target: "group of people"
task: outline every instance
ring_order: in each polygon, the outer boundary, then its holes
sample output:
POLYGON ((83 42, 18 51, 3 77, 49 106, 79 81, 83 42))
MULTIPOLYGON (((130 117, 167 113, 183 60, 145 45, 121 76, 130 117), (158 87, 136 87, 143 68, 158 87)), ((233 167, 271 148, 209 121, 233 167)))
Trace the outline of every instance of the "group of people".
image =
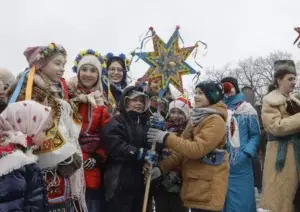
MULTIPOLYGON (((145 178, 152 177, 148 211, 152 211, 153 197, 156 212, 240 212, 255 212, 256 208, 252 162, 257 153, 260 142, 260 125, 257 112, 250 103, 246 102, 237 80, 231 77, 226 77, 219 82, 211 81, 202 81, 195 86, 194 106, 182 96, 173 96, 168 90, 158 98, 159 84, 155 79, 150 79, 147 83, 138 81, 134 86, 127 86, 128 62, 124 55, 109 54, 102 56, 99 52, 89 49, 80 52, 75 59, 73 70, 78 75, 66 81, 63 77, 67 54, 65 49, 60 45, 52 43, 47 46, 28 47, 24 53, 29 67, 16 78, 7 69, 0 69, 0 211, 56 212, 60 211, 85 212, 142 212, 145 189, 145 178), (152 127, 157 113, 162 119, 162 127, 152 127), (157 143, 155 154, 150 148, 153 142, 157 143)), ((293 94, 296 81, 296 71, 294 62, 289 60, 279 60, 274 63, 274 81, 264 99, 261 112, 263 125, 268 141, 265 159, 262 197, 260 205, 261 211, 280 212, 292 212, 297 205, 295 199, 298 186, 298 177, 300 157, 299 141, 300 123, 300 98, 293 94)))

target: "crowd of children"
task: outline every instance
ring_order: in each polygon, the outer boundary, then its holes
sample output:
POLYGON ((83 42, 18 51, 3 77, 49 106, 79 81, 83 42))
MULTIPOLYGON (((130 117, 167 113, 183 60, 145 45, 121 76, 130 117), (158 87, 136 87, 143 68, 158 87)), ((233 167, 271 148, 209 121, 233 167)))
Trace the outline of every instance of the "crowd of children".
MULTIPOLYGON (((63 77, 65 69, 67 53, 63 46, 53 43, 46 46, 39 46, 27 48, 24 53, 29 67, 16 78, 7 69, 0 69, 0 211, 39 211, 56 212, 60 211, 85 212, 142 212, 145 189, 145 178, 151 176, 152 182, 148 211, 152 211, 153 196, 156 212, 247 212, 255 212, 256 208, 252 163, 260 144, 260 125, 257 112, 250 103, 246 102, 237 80, 231 77, 226 77, 219 82, 209 81, 202 81, 195 86, 194 106, 182 96, 173 97, 169 90, 163 96, 158 97, 159 86, 156 80, 151 78, 147 84, 139 82, 134 86, 127 86, 127 76, 128 64, 123 54, 117 56, 110 54, 103 56, 98 52, 90 49, 82 51, 76 56, 73 70, 78 75, 65 81, 63 77), (154 128, 151 124, 155 112, 161 114, 165 120, 163 129, 154 128), (151 144, 157 142, 156 155, 151 150, 151 144), (146 165, 150 162, 154 164, 152 170, 146 165)), ((294 61, 280 60, 274 63, 274 81, 263 101, 261 114, 268 141, 265 160, 261 211, 282 212, 291 212, 294 208, 297 196, 299 164, 300 100, 292 94, 295 85, 296 71, 294 61)))

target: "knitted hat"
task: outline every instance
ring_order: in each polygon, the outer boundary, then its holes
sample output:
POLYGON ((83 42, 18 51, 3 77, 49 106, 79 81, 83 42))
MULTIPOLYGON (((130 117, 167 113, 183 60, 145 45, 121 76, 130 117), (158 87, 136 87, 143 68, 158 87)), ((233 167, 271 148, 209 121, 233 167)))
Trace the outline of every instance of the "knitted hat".
POLYGON ((296 75, 296 69, 295 64, 293 60, 278 60, 274 62, 274 79, 282 77, 287 74, 292 74, 296 75))
POLYGON ((221 84, 217 82, 211 81, 203 81, 205 82, 200 82, 197 86, 196 84, 196 88, 200 88, 204 93, 211 104, 215 104, 221 100, 222 100, 223 96, 223 88, 221 84))
POLYGON ((97 57, 93 55, 85 55, 79 62, 77 68, 78 71, 80 71, 80 68, 84 65, 88 64, 92 65, 96 68, 97 68, 99 75, 101 75, 102 71, 102 67, 101 63, 97 57))
POLYGON ((180 97, 175 100, 171 102, 170 101, 169 108, 169 114, 173 108, 176 108, 180 110, 185 114, 186 120, 189 119, 190 115, 190 109, 192 108, 191 105, 190 101, 187 100, 181 97, 180 97))
POLYGON ((8 70, 4 68, 0 68, 0 81, 1 81, 10 86, 11 85, 15 82, 16 79, 12 73, 8 70))
MULTIPOLYGON (((103 91, 103 87, 101 79, 102 77, 102 71, 104 67, 105 69, 105 62, 103 56, 97 51, 95 51, 91 49, 86 49, 88 50, 81 50, 79 54, 76 57, 73 63, 74 65, 72 68, 74 73, 77 73, 77 78, 76 83, 74 83, 71 81, 69 81, 69 85, 70 83, 73 87, 77 88, 78 84, 79 81, 80 83, 79 76, 80 68, 84 65, 89 64, 94 66, 98 71, 98 79, 96 84, 93 89, 95 92, 95 90, 99 90, 101 93, 101 95, 103 91)), ((81 82, 79 85, 82 86, 81 82)))
POLYGON ((232 77, 226 77, 222 79, 221 82, 221 83, 225 84, 227 82, 231 84, 232 84, 232 85, 235 89, 236 90, 236 94, 240 93, 240 91, 237 79, 232 77))
POLYGON ((65 56, 67 55, 65 50, 63 46, 59 45, 54 44, 56 43, 52 43, 47 46, 43 46, 29 47, 23 53, 27 60, 29 64, 29 67, 31 67, 34 65, 35 65, 37 70, 43 67, 44 66, 56 56, 59 54, 61 54, 65 56))
POLYGON ((77 73, 78 81, 80 81, 79 77, 80 69, 83 65, 85 65, 89 64, 95 67, 98 71, 98 79, 95 86, 102 94, 103 89, 101 80, 102 74, 102 67, 101 63, 97 57, 93 55, 85 55, 79 62, 77 68, 78 72, 77 73))

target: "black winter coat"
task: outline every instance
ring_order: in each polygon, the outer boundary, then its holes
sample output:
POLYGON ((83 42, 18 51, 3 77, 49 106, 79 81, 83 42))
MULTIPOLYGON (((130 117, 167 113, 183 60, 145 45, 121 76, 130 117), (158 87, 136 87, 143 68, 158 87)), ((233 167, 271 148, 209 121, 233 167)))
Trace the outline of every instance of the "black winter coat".
POLYGON ((47 198, 41 171, 36 164, 29 164, 0 177, 0 212, 44 212, 46 207, 47 202, 47 198))
POLYGON ((116 191, 128 193, 130 195, 141 195, 144 191, 143 169, 144 161, 137 159, 139 149, 143 148, 147 150, 149 146, 147 143, 146 135, 148 130, 148 126, 147 124, 148 118, 146 113, 141 114, 133 111, 126 112, 124 102, 125 97, 136 87, 129 87, 124 92, 120 102, 120 113, 111 119, 109 123, 107 123, 101 133, 101 137, 108 155, 108 158, 104 175, 104 183, 106 191, 106 199, 110 200, 116 191))

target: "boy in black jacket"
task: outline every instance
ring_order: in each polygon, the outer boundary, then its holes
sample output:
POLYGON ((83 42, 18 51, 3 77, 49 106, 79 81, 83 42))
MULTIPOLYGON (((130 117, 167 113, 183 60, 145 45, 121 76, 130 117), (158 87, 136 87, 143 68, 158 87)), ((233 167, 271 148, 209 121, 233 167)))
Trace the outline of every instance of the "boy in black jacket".
POLYGON ((130 86, 123 93, 120 103, 120 113, 112 118, 109 123, 107 123, 102 132, 101 137, 108 155, 108 158, 104 175, 104 183, 106 191, 106 199, 108 202, 108 212, 114 212, 118 211, 123 212, 138 212, 142 211, 142 207, 145 187, 142 173, 143 169, 144 161, 142 157, 139 157, 142 149, 147 149, 148 145, 147 144, 146 135, 148 128, 148 111, 150 104, 149 97, 144 93, 140 87, 130 86))

